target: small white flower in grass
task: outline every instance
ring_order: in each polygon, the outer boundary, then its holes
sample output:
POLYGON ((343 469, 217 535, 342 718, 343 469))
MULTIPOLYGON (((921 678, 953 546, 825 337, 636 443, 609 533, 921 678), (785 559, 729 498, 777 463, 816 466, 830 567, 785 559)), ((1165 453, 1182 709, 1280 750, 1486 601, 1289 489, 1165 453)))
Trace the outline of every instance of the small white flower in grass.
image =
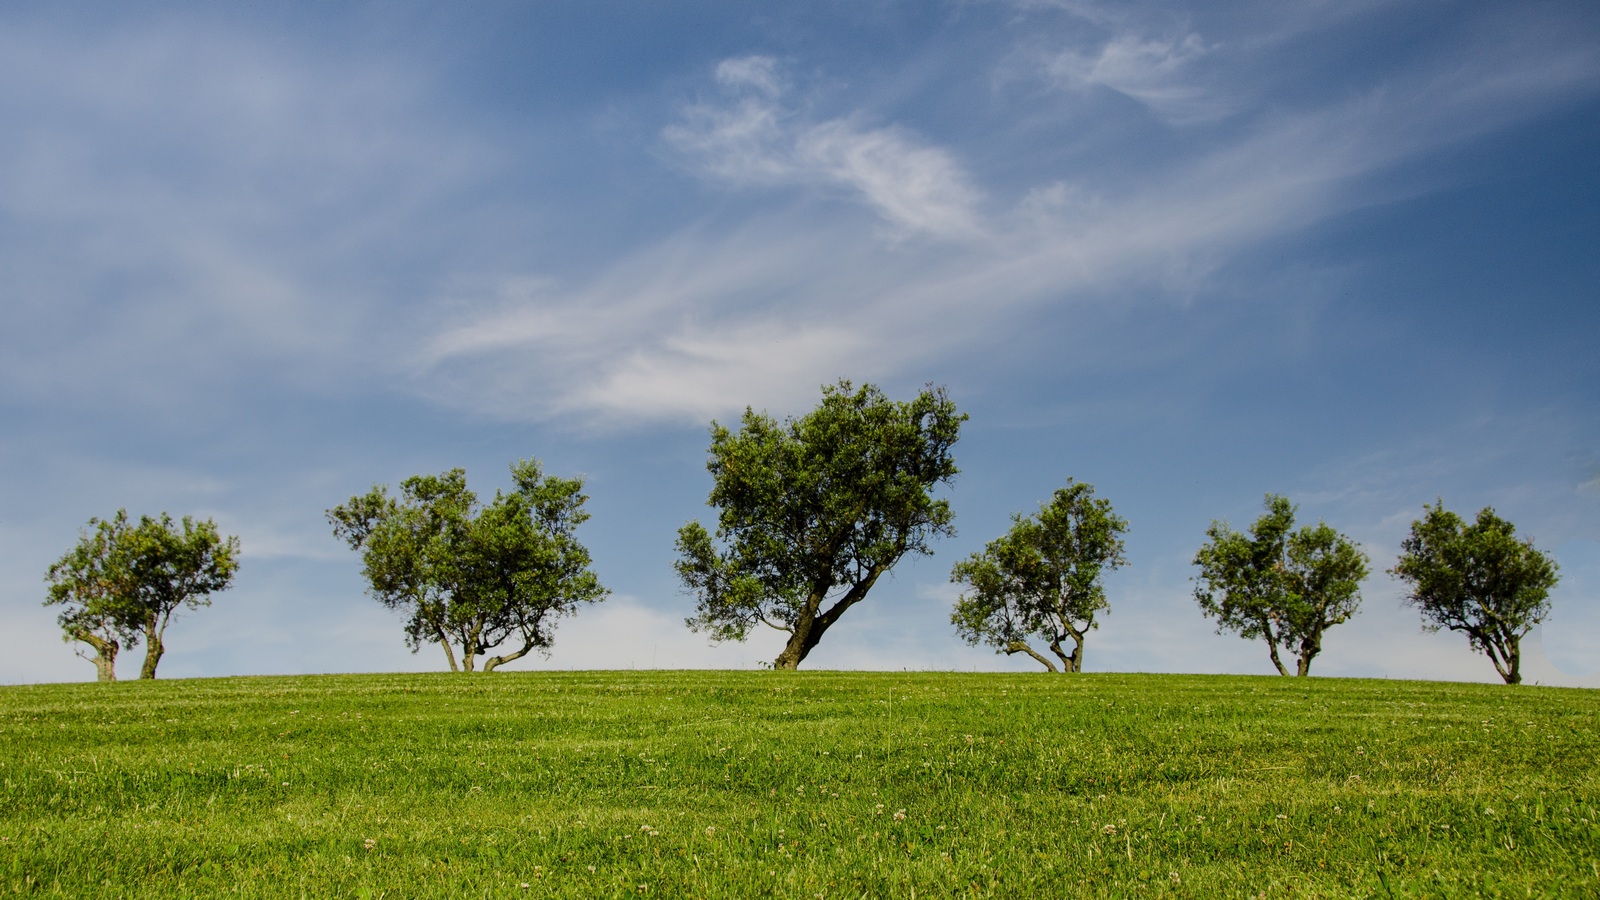
POLYGON ((899 821, 904 821, 906 818, 906 811, 903 809, 898 809, 893 815, 894 820, 899 821))
POLYGON ((708 837, 713 837, 715 833, 715 830, 714 826, 707 826, 705 829, 705 835, 708 837))
POLYGON ((1101 830, 1102 833, 1108 835, 1115 835, 1118 831, 1116 825, 1107 823, 1103 826, 1101 830))
POLYGON ((1274 817, 1278 820, 1287 820, 1287 815, 1283 814, 1278 814, 1274 817))
POLYGON ((376 840, 369 837, 369 838, 364 839, 363 844, 364 849, 368 851, 375 849, 377 843, 376 840))
POLYGON ((1174 871, 1169 872, 1169 879, 1173 885, 1181 884, 1181 878, 1178 872, 1174 871))

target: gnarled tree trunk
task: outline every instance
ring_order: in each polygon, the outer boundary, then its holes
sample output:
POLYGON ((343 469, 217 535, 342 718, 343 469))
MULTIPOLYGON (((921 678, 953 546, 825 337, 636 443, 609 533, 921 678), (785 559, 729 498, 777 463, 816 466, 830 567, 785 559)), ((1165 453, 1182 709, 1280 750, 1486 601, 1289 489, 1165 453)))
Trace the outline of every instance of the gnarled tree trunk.
POLYGON ((1311 662, 1321 652, 1320 639, 1320 634, 1302 639, 1297 662, 1297 676, 1308 676, 1311 662))
POLYGON ((881 569, 874 567, 827 611, 818 616, 817 612, 826 596, 827 582, 813 590, 795 623, 788 642, 773 664, 774 670, 796 670, 801 662, 819 642, 826 630, 832 626, 849 607, 864 598, 881 573, 881 569))
POLYGON ((1520 636, 1486 633, 1480 639, 1486 653, 1505 683, 1513 685, 1521 683, 1520 668, 1520 636))
POLYGON ((120 646, 116 641, 103 638, 86 629, 80 629, 72 635, 75 639, 91 646, 96 652, 91 661, 95 664, 97 671, 97 681, 103 683, 116 681, 114 665, 120 646))
POLYGON ((1269 656, 1280 675, 1289 676, 1289 672, 1280 660, 1278 644, 1279 637, 1272 629, 1270 621, 1262 621, 1263 634, 1269 648, 1269 656))
POLYGON ((164 645, 162 639, 162 633, 164 629, 149 625, 146 629, 145 637, 146 645, 146 653, 141 667, 140 678, 153 680, 156 676, 157 667, 161 658, 164 654, 164 645))
POLYGON ((1083 637, 1077 633, 1069 631, 1075 642, 1074 650, 1070 653, 1066 652, 1061 645, 1061 635, 1051 640, 1050 649, 1063 663, 1063 672, 1067 674, 1080 673, 1083 653, 1083 637))
POLYGON ((1041 663, 1050 673, 1057 673, 1058 669, 1050 660, 1034 650, 1024 641, 1017 640, 1009 643, 1003 648, 1007 654, 1024 653, 1041 663))
POLYGON ((525 642, 520 649, 511 653, 490 657, 483 663, 482 672, 486 674, 492 672, 499 666, 519 659, 527 655, 535 646, 534 642, 530 640, 525 642))

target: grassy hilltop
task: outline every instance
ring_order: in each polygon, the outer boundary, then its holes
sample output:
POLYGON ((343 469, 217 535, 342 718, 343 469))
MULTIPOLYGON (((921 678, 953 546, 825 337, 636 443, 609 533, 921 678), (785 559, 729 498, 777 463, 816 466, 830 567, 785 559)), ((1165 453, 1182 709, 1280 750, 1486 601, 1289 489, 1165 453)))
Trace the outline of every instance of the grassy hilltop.
POLYGON ((1600 692, 1465 684, 1201 676, 706 672, 647 672, 288 677, 0 688, 0 893, 133 897, 949 897, 1106 896, 1243 897, 1600 896, 1600 692))

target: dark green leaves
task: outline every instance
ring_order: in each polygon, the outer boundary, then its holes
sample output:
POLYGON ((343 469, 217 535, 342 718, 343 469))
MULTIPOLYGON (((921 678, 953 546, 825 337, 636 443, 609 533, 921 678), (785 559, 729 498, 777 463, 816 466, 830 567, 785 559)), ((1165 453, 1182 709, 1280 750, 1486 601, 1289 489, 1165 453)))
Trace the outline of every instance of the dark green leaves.
POLYGON ((1487 654, 1506 683, 1520 683, 1520 638, 1549 613, 1548 593, 1559 580, 1555 561, 1534 547, 1531 540, 1517 540, 1513 524, 1496 516, 1492 508, 1484 508, 1470 526, 1454 513, 1444 509, 1441 503, 1425 507, 1425 517, 1413 522, 1410 534, 1402 543, 1402 555, 1390 573, 1410 584, 1407 601, 1421 612, 1425 628, 1435 631, 1446 628, 1467 633, 1472 647, 1487 654))
POLYGON ((957 602, 951 621, 968 644, 988 644, 1005 653, 1027 653, 1054 672, 1055 664, 1027 644, 1030 637, 1043 639, 1070 673, 1081 669, 1083 644, 1088 630, 1097 627, 1096 614, 1107 607, 1102 581, 1105 571, 1125 565, 1123 534, 1128 523, 1114 513, 1108 500, 1096 498, 1092 485, 1070 481, 1033 517, 1014 516, 1011 531, 953 568, 951 580, 970 586, 957 602), (1061 648, 1069 636, 1076 648, 1069 653, 1061 648))
POLYGON ((1207 532, 1210 540, 1199 549, 1193 563, 1201 569, 1194 595, 1205 615, 1219 620, 1219 631, 1230 630, 1247 639, 1265 638, 1273 664, 1283 674, 1289 674, 1278 657, 1280 647, 1298 652, 1297 674, 1307 675, 1311 661, 1320 651, 1324 629, 1348 620, 1360 608, 1359 584, 1369 573, 1366 554, 1351 541, 1323 523, 1293 531, 1294 508, 1285 497, 1268 494, 1265 500, 1266 513, 1257 520, 1248 535, 1234 531, 1224 522, 1214 522, 1207 532))
POLYGON ((806 416, 781 423, 747 408, 736 433, 713 422, 708 467, 715 481, 708 503, 720 509, 715 542, 703 526, 693 522, 679 531, 677 571, 686 588, 698 598, 697 615, 687 623, 717 639, 742 639, 756 623, 764 623, 791 633, 791 645, 777 665, 796 666, 829 626, 906 553, 929 553, 932 539, 952 532, 949 501, 933 498, 930 490, 957 474, 951 452, 963 420, 942 388, 928 388, 908 403, 891 401, 874 385, 854 389, 847 380, 824 388, 822 403, 806 416))
MULTIPOLYGON (((144 516, 134 525, 123 509, 110 520, 90 519, 93 532, 81 532, 79 544, 49 568, 45 579, 50 583, 46 605, 63 605, 58 621, 67 637, 93 645, 99 662, 115 655, 118 646, 131 646, 142 637, 149 646, 143 676, 153 678, 162 650, 161 637, 171 616, 182 606, 192 609, 209 604, 209 595, 230 585, 238 567, 238 538, 222 538, 213 520, 196 521, 187 516, 176 524, 166 512, 156 518, 144 516)), ((102 667, 102 680, 107 680, 109 664, 102 667)))
POLYGON ((536 460, 523 460, 511 466, 515 490, 508 494, 497 492, 493 501, 481 507, 459 468, 434 476, 415 476, 402 482, 398 499, 379 486, 326 513, 335 533, 361 552, 370 593, 384 605, 408 611, 407 643, 415 651, 422 642, 440 642, 454 671, 458 667, 452 644, 462 648, 461 668, 472 672, 476 658, 513 639, 519 649, 485 660, 484 671, 551 645, 555 620, 576 611, 578 603, 601 601, 607 593, 590 570, 589 552, 576 540, 573 530, 587 518, 581 480, 544 476, 536 460))

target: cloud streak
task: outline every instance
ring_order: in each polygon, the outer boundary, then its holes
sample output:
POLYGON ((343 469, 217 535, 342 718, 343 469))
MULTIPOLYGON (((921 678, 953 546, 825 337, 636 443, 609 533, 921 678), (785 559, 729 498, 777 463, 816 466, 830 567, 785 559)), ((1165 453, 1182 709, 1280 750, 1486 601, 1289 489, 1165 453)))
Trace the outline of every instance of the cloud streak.
POLYGON ((923 144, 905 127, 868 125, 860 114, 814 122, 784 103, 785 90, 775 59, 753 56, 725 60, 716 67, 716 81, 724 90, 720 100, 696 104, 684 111, 682 121, 665 128, 664 137, 688 157, 689 164, 709 177, 737 185, 831 186, 845 189, 866 203, 898 232, 947 239, 973 238, 981 234, 980 195, 970 184, 968 176, 947 151, 923 144))
POLYGON ((893 126, 869 131, 856 126, 860 113, 812 124, 777 104, 785 90, 775 62, 755 56, 725 61, 717 80, 739 92, 728 104, 693 107, 667 134, 712 177, 738 184, 804 184, 822 180, 852 185, 887 220, 961 242, 935 244, 884 244, 851 215, 807 209, 759 215, 732 232, 689 230, 635 256, 587 285, 515 296, 525 277, 509 277, 495 299, 462 301, 468 313, 444 324, 418 357, 419 372, 455 385, 435 398, 511 412, 512 417, 589 416, 612 422, 694 419, 736 411, 748 402, 796 403, 836 377, 886 378, 1000 339, 1039 309, 1091 299, 1114 283, 1125 294, 1144 285, 1153 296, 1187 296, 1231 252, 1387 197, 1369 181, 1383 170, 1530 115, 1600 74, 1594 52, 1504 58, 1499 72, 1424 74, 1333 105, 1266 117, 1230 141, 1182 157, 1136 181, 1040 185, 1012 210, 971 228, 973 189, 956 189, 960 202, 929 201, 965 184, 936 148, 910 146, 893 126))

